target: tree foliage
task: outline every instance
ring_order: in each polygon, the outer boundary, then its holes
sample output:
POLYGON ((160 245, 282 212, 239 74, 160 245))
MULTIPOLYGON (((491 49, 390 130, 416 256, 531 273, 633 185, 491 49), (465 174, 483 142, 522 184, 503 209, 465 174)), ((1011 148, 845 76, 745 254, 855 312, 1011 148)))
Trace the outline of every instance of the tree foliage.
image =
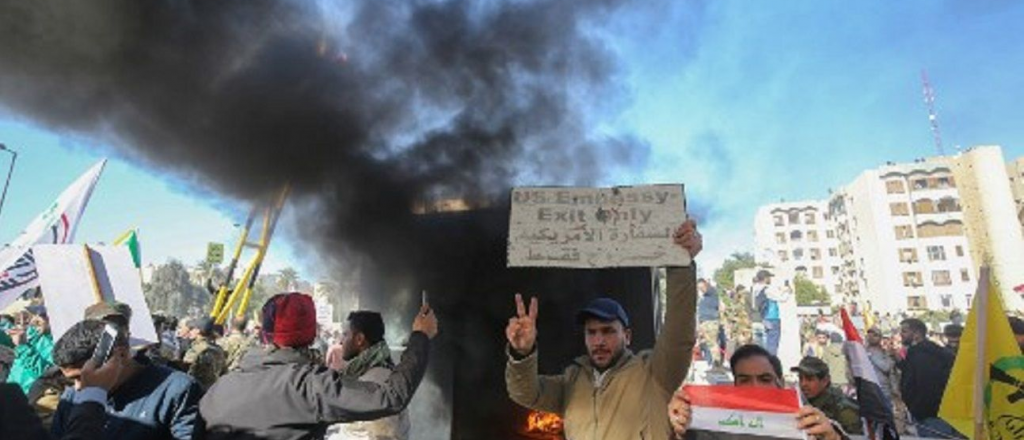
POLYGON ((734 278, 736 270, 757 267, 753 254, 741 252, 734 252, 731 256, 724 261, 721 267, 714 272, 714 279, 715 283, 719 288, 726 289, 733 289, 735 286, 735 280, 734 278))
POLYGON ((816 285, 814 283, 802 276, 797 276, 794 282, 794 286, 797 304, 801 306, 826 305, 830 303, 830 296, 824 288, 816 285))
POLYGON ((204 287, 193 282, 187 269, 180 261, 172 259, 166 263, 155 268, 150 282, 143 285, 143 293, 152 312, 166 314, 178 317, 197 316, 207 311, 211 300, 211 296, 204 287))

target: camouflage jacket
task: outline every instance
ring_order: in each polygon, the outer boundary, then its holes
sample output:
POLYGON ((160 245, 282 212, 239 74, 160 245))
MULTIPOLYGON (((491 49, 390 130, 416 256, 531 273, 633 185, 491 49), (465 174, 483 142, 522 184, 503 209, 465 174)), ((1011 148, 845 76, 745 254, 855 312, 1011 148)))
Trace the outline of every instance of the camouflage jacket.
POLYGON ((814 398, 809 399, 809 403, 816 408, 820 410, 828 417, 839 424, 847 434, 853 434, 858 435, 862 434, 861 424, 859 414, 859 407, 853 400, 846 396, 837 388, 833 386, 829 386, 826 390, 814 398))
POLYGON ((204 389, 208 389, 220 376, 226 372, 227 366, 227 356, 224 350, 214 342, 202 337, 197 337, 192 343, 189 349, 184 356, 183 362, 189 365, 188 374, 194 377, 201 385, 204 389))

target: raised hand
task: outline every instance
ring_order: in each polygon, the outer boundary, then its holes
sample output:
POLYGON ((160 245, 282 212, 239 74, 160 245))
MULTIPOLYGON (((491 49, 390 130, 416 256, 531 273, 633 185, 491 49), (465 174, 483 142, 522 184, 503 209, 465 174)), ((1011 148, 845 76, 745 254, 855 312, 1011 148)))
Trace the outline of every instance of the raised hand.
POLYGON ((423 304, 413 323, 413 331, 418 331, 422 332, 432 339, 438 334, 438 321, 432 309, 427 304, 423 304))
POLYGON ((699 254, 703 247, 702 237, 697 228, 696 221, 690 218, 677 228, 673 236, 674 243, 684 248, 689 253, 691 258, 695 258, 699 254))
POLYGON ((528 310, 525 306, 521 295, 517 293, 515 297, 517 312, 517 316, 510 318, 509 323, 506 329, 506 335, 511 348, 524 357, 533 350, 537 335, 536 322, 538 311, 538 302, 536 297, 532 298, 528 310))

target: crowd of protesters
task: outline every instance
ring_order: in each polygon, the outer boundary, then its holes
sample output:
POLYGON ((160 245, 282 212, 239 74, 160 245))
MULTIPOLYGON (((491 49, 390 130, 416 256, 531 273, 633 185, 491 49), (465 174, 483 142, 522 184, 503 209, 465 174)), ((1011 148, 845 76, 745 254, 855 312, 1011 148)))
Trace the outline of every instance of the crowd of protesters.
MULTIPOLYGON (((959 434, 938 416, 939 407, 950 375, 964 329, 964 314, 953 309, 945 322, 929 324, 904 312, 899 314, 861 313, 853 306, 854 316, 862 329, 865 348, 884 396, 892 404, 897 431, 901 433, 930 438, 959 438, 959 434)), ((790 368, 792 381, 798 385, 810 404, 819 408, 848 433, 861 433, 856 392, 851 369, 843 347, 845 338, 840 315, 833 309, 814 308, 814 313, 799 318, 802 360, 790 368)), ((707 280, 698 280, 699 301, 697 309, 699 342, 695 348, 695 356, 708 362, 713 370, 722 368, 722 361, 751 346, 763 346, 765 355, 776 361, 777 341, 768 335, 771 324, 765 326, 764 305, 758 306, 757 291, 770 284, 771 273, 762 269, 753 281, 754 294, 741 285, 721 293, 707 280)), ((1009 315, 1008 320, 1020 347, 1024 353, 1024 319, 1009 315)), ((770 300, 785 295, 777 293, 766 297, 770 300)), ((784 380, 784 370, 779 370, 779 379, 784 380)), ((734 380, 737 366, 731 365, 734 380)), ((776 290, 787 290, 787 285, 776 290)))
MULTIPOLYGON (((425 373, 431 339, 438 333, 438 321, 426 303, 415 316, 405 349, 396 363, 385 338, 384 319, 375 311, 350 312, 339 333, 320 328, 311 296, 286 292, 269 298, 254 321, 238 317, 221 326, 210 318, 182 319, 158 315, 152 316, 159 342, 132 345, 132 309, 118 302, 100 302, 86 309, 79 320, 54 341, 45 309, 38 302, 11 316, 0 316, 0 396, 0 438, 25 439, 368 439, 408 439, 412 430, 406 408, 425 373), (105 361, 97 362, 98 345, 110 328, 116 333, 105 361)), ((688 430, 693 411, 681 386, 694 357, 708 361, 711 370, 729 373, 734 386, 782 388, 789 382, 800 389, 808 404, 794 414, 796 426, 808 436, 823 440, 842 440, 863 430, 838 318, 823 311, 795 322, 785 322, 777 304, 793 294, 788 284, 773 287, 771 272, 759 271, 749 291, 741 287, 721 294, 708 280, 697 280, 695 267, 669 268, 665 320, 653 349, 632 352, 630 318, 620 303, 608 298, 595 299, 579 311, 577 325, 583 327, 586 352, 557 375, 541 375, 536 347, 538 303, 515 296, 516 312, 506 328, 506 384, 510 400, 527 407, 560 415, 569 439, 695 438, 688 430), (782 326, 800 326, 803 358, 795 365, 784 366, 777 355, 782 326)), ((954 438, 959 435, 937 415, 963 329, 961 315, 943 327, 930 327, 917 318, 861 314, 866 352, 895 415, 896 431, 924 437, 954 438)), ((693 221, 686 221, 673 234, 674 243, 696 258, 704 245, 693 221)), ((1024 351, 1024 321, 1010 317, 1011 327, 1024 351)))
POLYGON ((130 333, 132 310, 120 302, 100 302, 85 310, 81 319, 53 341, 45 309, 37 303, 12 316, 0 316, 0 383, 0 419, 1 439, 307 439, 408 439, 409 423, 404 411, 425 373, 430 341, 438 331, 436 316, 426 304, 415 317, 407 346, 399 362, 394 362, 384 336, 383 318, 375 312, 353 311, 340 334, 319 331, 312 297, 297 292, 273 296, 262 308, 259 321, 251 324, 244 318, 233 319, 226 329, 209 318, 179 319, 158 315, 152 317, 159 339, 158 343, 133 345, 130 333), (98 366, 94 356, 104 333, 110 329, 117 329, 106 361, 98 366), (329 369, 324 360, 328 350, 342 353, 329 369))

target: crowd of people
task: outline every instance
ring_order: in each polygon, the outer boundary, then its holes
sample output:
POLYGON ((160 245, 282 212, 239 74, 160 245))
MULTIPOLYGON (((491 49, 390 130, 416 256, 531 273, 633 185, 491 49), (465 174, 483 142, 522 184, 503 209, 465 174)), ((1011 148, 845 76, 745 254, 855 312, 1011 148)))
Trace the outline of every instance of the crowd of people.
MULTIPOLYGON (((898 314, 862 313, 853 305, 854 316, 864 331, 864 345, 884 396, 891 405, 898 433, 930 438, 957 438, 961 435, 938 416, 939 408, 957 353, 963 331, 964 315, 957 310, 950 311, 947 322, 929 324, 904 312, 898 314)), ((706 280, 699 280, 697 309, 699 341, 695 349, 697 357, 707 361, 715 369, 723 369, 722 358, 734 357, 729 364, 734 381, 739 385, 735 362, 743 360, 749 351, 736 359, 735 355, 752 346, 764 347, 763 356, 777 363, 778 339, 770 335, 780 324, 769 320, 777 315, 776 303, 793 294, 788 284, 772 288, 772 273, 767 270, 759 270, 749 291, 741 285, 720 293, 706 280)), ((802 360, 790 369, 791 377, 811 405, 820 409, 847 433, 862 434, 854 379, 844 348, 845 337, 839 313, 818 308, 814 315, 801 317, 796 325, 800 326, 802 360)), ((1024 320, 1012 315, 1007 318, 1020 347, 1024 353, 1024 320)), ((677 406, 686 407, 684 396, 677 396, 677 406)), ((784 381, 783 369, 775 372, 784 381)))
MULTIPOLYGON (((404 353, 396 363, 385 339, 386 328, 380 312, 353 311, 336 334, 319 328, 312 298, 300 293, 282 293, 268 299, 253 322, 239 316, 222 326, 209 318, 187 319, 153 316, 159 342, 133 346, 130 331, 133 316, 129 306, 105 301, 86 308, 81 319, 53 341, 44 307, 37 304, 14 316, 0 316, 0 390, 0 438, 35 439, 407 439, 413 431, 406 409, 426 371, 431 339, 438 333, 438 321, 426 303, 415 317, 404 353), (113 329, 115 335, 103 360, 102 337, 113 329)), ((710 281, 697 279, 695 265, 667 269, 666 315, 653 348, 633 351, 630 315, 616 300, 601 297, 580 308, 576 324, 583 329, 586 352, 556 374, 541 374, 537 350, 539 302, 515 295, 515 313, 508 321, 505 380, 509 399, 522 406, 560 415, 566 439, 641 439, 702 438, 702 433, 690 429, 694 409, 682 386, 695 359, 705 359, 712 369, 727 373, 735 387, 799 388, 808 402, 793 414, 795 427, 819 440, 840 440, 863 431, 857 396, 836 318, 822 313, 799 322, 785 322, 778 306, 791 292, 788 285, 773 287, 771 272, 759 271, 750 288, 719 294, 710 281), (777 355, 782 325, 799 325, 804 336, 801 361, 785 367, 777 355)), ((956 438, 957 433, 936 415, 963 329, 961 322, 952 322, 938 333, 916 318, 873 317, 866 320, 865 347, 886 398, 893 405, 898 431, 924 437, 956 438)), ((671 239, 694 258, 704 246, 693 220, 682 223, 671 239)), ((1024 321, 1011 317, 1011 326, 1024 350, 1024 321)))
POLYGON ((361 310, 351 313, 333 347, 324 340, 331 332, 319 332, 312 297, 297 292, 273 296, 262 308, 259 321, 251 324, 244 318, 235 318, 226 329, 210 318, 177 320, 153 315, 160 342, 133 346, 130 331, 132 312, 126 304, 101 301, 85 310, 82 319, 53 341, 44 307, 32 306, 14 316, 0 317, 0 383, 0 424, 0 439, 308 439, 408 439, 409 425, 405 409, 426 372, 430 340, 438 333, 438 322, 429 306, 424 305, 414 319, 406 350, 396 364, 384 339, 384 321, 379 313, 361 310), (99 365, 96 356, 105 332, 114 332, 106 360, 99 365))

